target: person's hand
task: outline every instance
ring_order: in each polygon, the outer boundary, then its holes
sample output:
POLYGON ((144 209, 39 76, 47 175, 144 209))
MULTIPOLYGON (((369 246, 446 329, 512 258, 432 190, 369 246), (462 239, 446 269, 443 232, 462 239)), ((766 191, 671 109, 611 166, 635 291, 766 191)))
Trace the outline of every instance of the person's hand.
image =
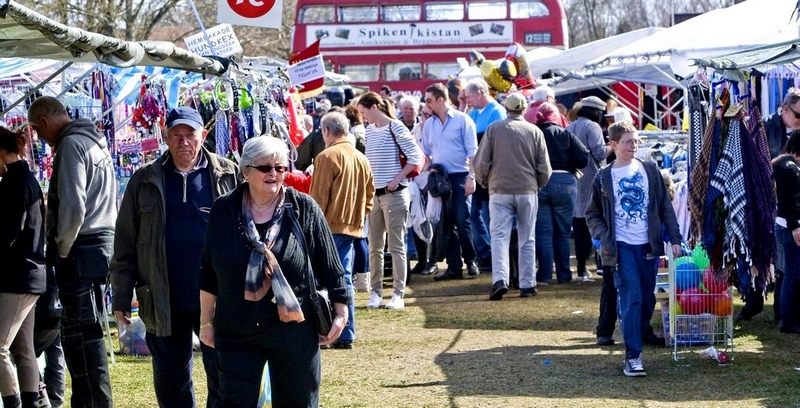
POLYGON ((113 313, 118 322, 120 322, 124 324, 125 325, 130 325, 131 323, 130 319, 131 313, 132 312, 128 311, 115 310, 113 313))
POLYGON ((347 312, 345 312, 344 315, 338 314, 334 317, 331 328, 327 336, 320 336, 319 346, 329 345, 338 339, 347 323, 347 312))
POLYGON ((396 177, 390 181, 387 185, 388 192, 389 191, 395 191, 398 187, 400 182, 396 177))
POLYGON ((215 347, 214 340, 214 328, 213 323, 209 322, 205 326, 201 325, 199 332, 199 338, 202 343, 209 347, 213 348, 215 347))
POLYGON ((792 234, 794 241, 797 246, 800 246, 800 227, 793 230, 792 229, 792 234))
POLYGON ((461 89, 458 96, 459 106, 461 108, 463 108, 467 106, 466 95, 466 91, 465 89, 461 89))
POLYGON ((467 177, 465 184, 465 194, 466 196, 470 196, 474 192, 476 188, 475 184, 475 180, 471 177, 467 177))
POLYGON ((681 256, 682 252, 682 250, 681 245, 675 244, 673 244, 672 247, 673 252, 673 256, 676 258, 681 256))

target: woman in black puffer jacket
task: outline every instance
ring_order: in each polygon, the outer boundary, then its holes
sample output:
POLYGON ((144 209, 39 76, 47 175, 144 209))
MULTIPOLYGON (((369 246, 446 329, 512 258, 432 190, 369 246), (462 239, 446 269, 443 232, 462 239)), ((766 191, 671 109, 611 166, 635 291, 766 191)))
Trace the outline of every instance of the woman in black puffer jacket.
POLYGON ((44 204, 42 190, 23 157, 25 153, 26 139, 22 133, 16 134, 0 126, 0 198, 0 256, 4 265, 0 274, 0 391, 4 407, 36 407, 39 385, 39 374, 33 345, 34 307, 37 299, 45 290, 44 221, 44 204), (10 358, 12 349, 16 369, 10 358))
POLYGON ((559 113, 555 105, 548 103, 542 103, 537 114, 537 126, 543 131, 553 173, 546 186, 538 192, 538 210, 535 230, 536 236, 536 252, 538 260, 537 282, 548 283, 552 280, 553 264, 555 263, 557 281, 562 284, 572 280, 572 273, 569 266, 570 248, 569 244, 573 213, 577 191, 577 179, 580 174, 579 170, 588 164, 588 152, 585 147, 574 134, 557 125, 559 113))

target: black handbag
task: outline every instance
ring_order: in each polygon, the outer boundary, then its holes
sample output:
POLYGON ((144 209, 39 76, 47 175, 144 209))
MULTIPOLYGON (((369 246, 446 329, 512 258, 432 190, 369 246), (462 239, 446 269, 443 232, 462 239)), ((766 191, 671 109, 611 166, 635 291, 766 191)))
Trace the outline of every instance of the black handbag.
POLYGON ((289 216, 292 222, 292 230, 306 255, 308 284, 318 332, 322 336, 327 336, 331 330, 333 319, 333 311, 331 303, 329 299, 327 289, 318 286, 314 277, 309 251, 301 229, 293 210, 291 203, 285 203, 286 212, 289 216))

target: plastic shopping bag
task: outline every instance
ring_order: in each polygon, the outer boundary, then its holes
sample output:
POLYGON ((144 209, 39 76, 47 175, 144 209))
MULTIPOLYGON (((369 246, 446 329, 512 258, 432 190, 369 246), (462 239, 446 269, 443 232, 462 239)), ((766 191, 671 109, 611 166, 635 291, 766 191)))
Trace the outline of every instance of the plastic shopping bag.
POLYGON ((437 225, 441 218, 442 206, 442 200, 438 197, 434 197, 429 194, 428 197, 428 202, 426 208, 426 219, 433 225, 437 225))

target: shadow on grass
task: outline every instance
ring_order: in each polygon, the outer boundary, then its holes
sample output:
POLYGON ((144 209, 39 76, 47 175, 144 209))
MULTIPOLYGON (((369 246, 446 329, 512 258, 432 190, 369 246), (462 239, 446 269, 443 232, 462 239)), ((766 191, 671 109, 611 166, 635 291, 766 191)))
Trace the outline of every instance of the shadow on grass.
POLYGON ((606 353, 588 354, 580 352, 595 345, 515 346, 490 348, 483 350, 460 352, 453 351, 464 331, 458 331, 447 349, 436 356, 435 361, 445 374, 447 380, 427 382, 386 385, 387 388, 409 389, 444 386, 448 388, 450 407, 457 407, 456 399, 462 397, 496 397, 500 398, 535 397, 564 401, 570 399, 591 399, 624 401, 645 405, 645 401, 672 402, 695 402, 700 406, 717 406, 720 402, 759 399, 759 406, 772 407, 797 406, 797 381, 774 375, 771 370, 777 362, 774 357, 765 360, 760 353, 738 353, 737 364, 721 367, 714 362, 690 356, 691 360, 677 363, 672 360, 668 349, 649 349, 645 351, 648 376, 641 378, 628 378, 623 375, 621 355, 606 353), (765 386, 742 386, 742 382, 760 382, 765 386), (753 360, 762 360, 751 370, 753 360))
MULTIPOLYGON (((422 278, 415 281, 413 293, 406 296, 410 303, 424 310, 424 327, 457 330, 451 342, 434 360, 447 378, 443 381, 391 384, 386 388, 420 389, 446 385, 451 408, 457 406, 458 397, 494 397, 502 398, 534 397, 565 401, 571 399, 609 400, 642 405, 647 401, 686 403, 702 406, 719 406, 724 401, 758 400, 758 406, 773 407, 800 406, 800 376, 793 368, 800 365, 800 336, 779 334, 770 310, 750 321, 735 323, 733 364, 722 368, 713 361, 699 359, 697 351, 707 346, 682 349, 685 360, 674 362, 671 348, 645 347, 644 358, 648 376, 644 378, 626 378, 622 372, 624 345, 600 348, 594 344, 601 283, 553 285, 540 289, 537 297, 520 299, 512 289, 500 302, 487 301, 492 279, 483 275, 473 280, 436 282, 422 278), (458 346, 466 331, 497 331, 497 337, 505 330, 530 332, 536 337, 525 345, 490 347, 478 350, 458 346), (587 334, 565 337, 557 332, 574 332, 587 334)), ((654 314, 654 326, 660 329, 660 313, 654 314)), ((618 342, 621 333, 617 327, 618 342)))

